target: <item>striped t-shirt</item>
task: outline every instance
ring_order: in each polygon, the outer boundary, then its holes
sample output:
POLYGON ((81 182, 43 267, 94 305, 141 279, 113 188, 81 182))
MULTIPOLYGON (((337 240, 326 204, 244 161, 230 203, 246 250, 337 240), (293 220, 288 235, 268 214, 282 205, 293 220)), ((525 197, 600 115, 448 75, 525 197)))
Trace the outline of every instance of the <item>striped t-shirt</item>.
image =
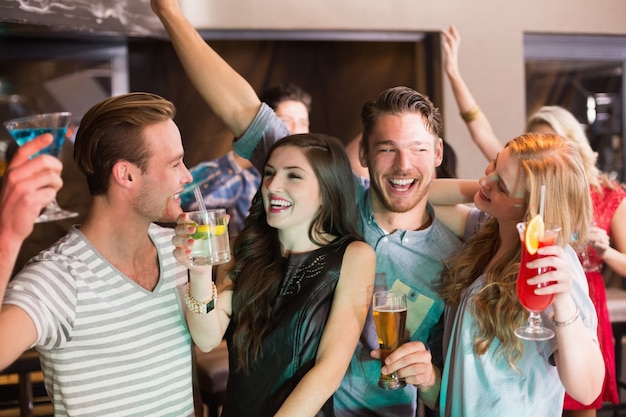
POLYGON ((160 274, 158 284, 152 292, 144 289, 114 267, 95 250, 78 228, 72 228, 65 237, 35 257, 10 283, 4 303, 17 305, 27 312, 35 324, 38 335, 35 345, 40 354, 46 387, 53 400, 56 416, 193 416, 191 340, 184 318, 179 290, 187 281, 186 269, 173 258, 172 230, 151 224, 149 234, 158 251, 160 274))

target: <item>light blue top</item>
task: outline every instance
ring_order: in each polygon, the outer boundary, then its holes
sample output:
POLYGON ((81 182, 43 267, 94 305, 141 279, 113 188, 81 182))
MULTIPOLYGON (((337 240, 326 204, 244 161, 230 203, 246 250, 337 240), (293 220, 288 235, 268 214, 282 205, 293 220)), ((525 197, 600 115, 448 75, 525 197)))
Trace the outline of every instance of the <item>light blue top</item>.
MULTIPOLYGON (((440 403, 441 416, 450 417, 476 416, 487 417, 528 417, 550 417, 561 415, 564 396, 564 388, 559 378, 557 368, 553 365, 551 356, 557 348, 556 338, 541 342, 524 341, 524 352, 515 370, 495 352, 500 345, 499 339, 494 341, 486 354, 478 356, 473 351, 473 330, 476 324, 472 313, 472 296, 485 286, 485 274, 476 279, 463 296, 457 309, 446 307, 444 351, 447 347, 441 390, 440 403)), ((588 288, 583 270, 573 249, 567 245, 565 252, 572 265, 575 276, 573 283, 572 295, 590 337, 597 341, 596 331, 597 319, 594 307, 588 295, 588 288)), ((554 329, 551 318, 553 311, 551 307, 541 313, 544 326, 554 329)), ((474 209, 470 219, 474 219, 479 210, 474 209)))
MULTIPOLYGON (((434 217, 434 212, 431 206, 426 207, 433 222, 429 227, 419 231, 397 230, 389 235, 379 227, 375 220, 370 201, 368 183, 355 176, 357 184, 357 201, 363 237, 375 250, 377 257, 376 289, 387 289, 400 290, 407 293, 408 311, 406 327, 410 334, 410 340, 428 343, 433 354, 433 362, 441 364, 444 302, 435 294, 431 284, 438 279, 443 266, 443 260, 456 251, 461 242, 455 235, 434 217)), ((417 392, 413 385, 400 390, 390 391, 379 388, 377 383, 380 372, 380 361, 370 357, 371 350, 379 348, 372 316, 370 311, 360 340, 346 375, 334 397, 336 416, 382 416, 386 417, 401 416, 412 417, 416 416, 417 392)), ((261 166, 269 149, 274 142, 287 135, 281 122, 267 105, 263 105, 255 120, 244 134, 234 145, 235 152, 251 160, 262 173, 261 166)))

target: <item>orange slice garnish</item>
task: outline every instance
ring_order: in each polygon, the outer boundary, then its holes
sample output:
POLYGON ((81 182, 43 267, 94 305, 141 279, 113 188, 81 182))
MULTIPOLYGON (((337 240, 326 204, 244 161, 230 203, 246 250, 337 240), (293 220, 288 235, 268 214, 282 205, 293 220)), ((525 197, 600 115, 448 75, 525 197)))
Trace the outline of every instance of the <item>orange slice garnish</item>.
POLYGON ((542 218, 540 215, 536 215, 527 223, 525 231, 524 239, 524 243, 526 247, 527 252, 532 255, 536 253, 539 246, 539 240, 543 237, 544 231, 544 223, 542 218))

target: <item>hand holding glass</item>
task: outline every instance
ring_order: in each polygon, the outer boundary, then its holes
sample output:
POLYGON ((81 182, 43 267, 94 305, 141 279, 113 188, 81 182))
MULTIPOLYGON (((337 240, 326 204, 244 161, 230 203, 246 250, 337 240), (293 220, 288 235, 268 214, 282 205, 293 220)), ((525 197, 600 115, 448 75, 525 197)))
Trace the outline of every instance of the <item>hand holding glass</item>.
MULTIPOLYGON (((601 271, 602 267, 602 259, 597 253, 591 241, 587 241, 589 242, 577 253, 582 266, 585 273, 592 272, 601 271)), ((591 223, 590 229, 597 228, 597 224, 594 218, 591 223)))
MULTIPOLYGON (((405 326, 407 313, 406 294, 398 292, 383 291, 374 293, 373 304, 373 315, 379 342, 381 367, 384 366, 384 362, 388 355, 402 344, 404 340, 405 326)), ((386 389, 398 389, 405 386, 406 382, 394 373, 386 375, 381 374, 378 383, 379 387, 386 389)))
MULTIPOLYGON (((63 143, 68 129, 71 117, 71 113, 67 112, 61 112, 57 113, 50 113, 24 117, 10 120, 3 122, 6 128, 20 147, 40 135, 46 133, 51 133, 54 138, 52 144, 42 150, 33 156, 34 157, 40 154, 47 154, 58 158, 63 143)), ((55 198, 46 208, 36 221, 38 223, 59 220, 78 216, 78 213, 65 210, 60 207, 55 198)))
MULTIPOLYGON (((552 268, 528 268, 526 263, 544 257, 536 252, 533 254, 529 253, 524 239, 527 222, 517 223, 517 227, 522 244, 522 252, 519 271, 517 281, 517 292, 520 302, 524 308, 530 312, 527 326, 520 327, 515 330, 516 336, 523 339, 536 341, 547 340, 554 337, 554 332, 551 330, 542 326, 542 321, 539 313, 548 307, 553 302, 554 294, 536 295, 534 290, 550 285, 550 283, 544 283, 532 285, 527 284, 527 280, 533 277, 552 270, 552 268)), ((556 228, 546 225, 543 236, 539 238, 539 248, 556 244, 558 239, 560 228, 556 228)))
POLYGON ((229 262, 231 257, 230 253, 228 227, 228 218, 225 209, 214 209, 203 211, 196 211, 187 213, 189 219, 197 229, 190 237, 194 240, 190 247, 191 251, 191 255, 190 260, 193 265, 215 265, 229 262))

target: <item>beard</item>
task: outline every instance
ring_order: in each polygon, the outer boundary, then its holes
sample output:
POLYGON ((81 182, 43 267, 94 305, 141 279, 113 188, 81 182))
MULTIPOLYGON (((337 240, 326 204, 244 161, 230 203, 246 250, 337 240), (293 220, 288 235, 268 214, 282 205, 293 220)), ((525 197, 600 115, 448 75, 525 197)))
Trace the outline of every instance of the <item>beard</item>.
POLYGON ((410 193, 403 196, 390 195, 383 187, 381 187, 378 181, 371 181, 370 187, 373 191, 376 198, 381 205, 388 211, 394 213, 405 213, 410 211, 414 208, 425 198, 427 198, 427 193, 428 187, 425 187, 421 181, 411 189, 410 193))

